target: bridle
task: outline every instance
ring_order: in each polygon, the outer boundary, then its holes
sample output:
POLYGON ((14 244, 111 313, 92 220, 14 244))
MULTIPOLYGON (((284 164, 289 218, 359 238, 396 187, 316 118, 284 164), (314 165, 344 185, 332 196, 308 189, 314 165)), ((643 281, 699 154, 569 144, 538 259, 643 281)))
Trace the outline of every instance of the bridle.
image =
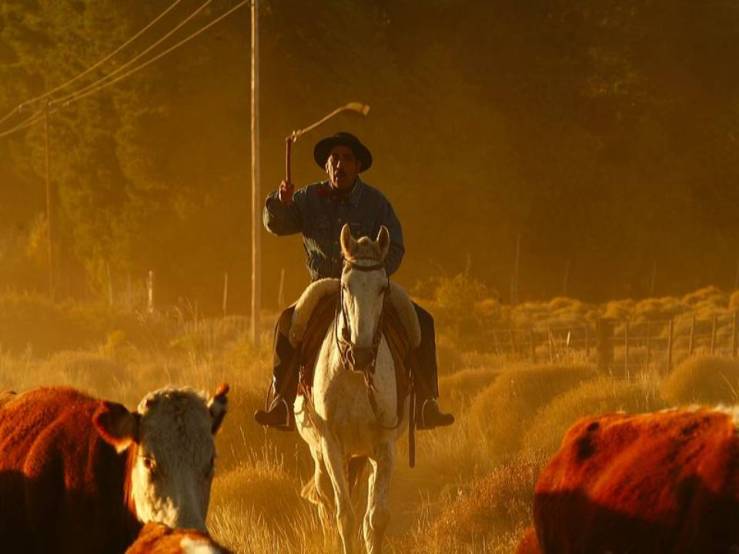
MULTIPOLYGON (((397 423, 393 426, 385 426, 380 421, 375 394, 376 390, 373 379, 379 347, 383 332, 383 318, 386 304, 390 291, 389 275, 383 293, 382 306, 373 335, 371 346, 367 347, 359 347, 351 339, 350 325, 344 302, 344 286, 340 287, 340 295, 334 320, 334 332, 340 357, 342 368, 362 373, 368 390, 369 401, 377 420, 378 425, 389 430, 395 429, 400 425, 401 417, 397 418, 397 423), (358 352, 370 349, 370 363, 365 367, 357 368, 356 359, 358 352), (344 320, 339 334, 338 327, 340 317, 344 320)), ((355 270, 365 272, 377 271, 386 269, 384 263, 377 263, 376 258, 362 257, 345 259, 343 272, 355 270), (368 265, 357 264, 361 261, 371 261, 376 263, 368 265)))

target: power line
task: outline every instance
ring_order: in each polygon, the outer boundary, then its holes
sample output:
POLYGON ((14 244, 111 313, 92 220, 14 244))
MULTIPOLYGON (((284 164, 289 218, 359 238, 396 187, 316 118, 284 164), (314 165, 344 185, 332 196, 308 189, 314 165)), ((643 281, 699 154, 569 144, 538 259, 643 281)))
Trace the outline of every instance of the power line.
POLYGON ((175 0, 174 2, 139 31, 109 54, 80 73, 65 82, 46 92, 40 95, 25 101, 11 111, 2 118, 0 118, 0 123, 2 123, 17 113, 21 111, 23 106, 26 106, 47 98, 56 92, 65 88, 96 69, 111 59, 133 42, 153 26, 180 3, 183 0, 175 0))
POLYGON ((51 104, 63 104, 73 101, 75 96, 83 94, 108 80, 113 76, 123 71, 165 41, 195 17, 210 4, 213 0, 207 0, 172 29, 154 43, 135 56, 112 71, 104 75, 95 81, 67 95, 57 99, 52 100, 51 104))
POLYGON ((16 132, 29 127, 40 121, 44 119, 44 110, 39 110, 34 113, 29 117, 21 122, 17 124, 13 127, 3 132, 0 132, 0 138, 13 134, 16 132))
MULTIPOLYGON (((237 5, 167 49, 161 52, 154 57, 122 74, 114 79, 101 83, 90 90, 88 86, 79 91, 65 102, 64 106, 71 104, 112 85, 134 74, 192 40, 212 27, 251 1, 252 0, 241 0, 237 5)), ((42 120, 44 116, 44 110, 40 110, 22 122, 10 129, 0 133, 0 138, 7 136, 32 125, 42 120)), ((49 109, 49 114, 55 113, 60 108, 49 109)))
POLYGON ((90 90, 83 91, 64 103, 65 106, 82 99, 94 93, 118 82, 143 69, 152 63, 160 59, 198 36, 248 3, 252 0, 242 0, 242 1, 220 16, 183 39, 154 57, 139 65, 110 81, 105 82, 90 90))

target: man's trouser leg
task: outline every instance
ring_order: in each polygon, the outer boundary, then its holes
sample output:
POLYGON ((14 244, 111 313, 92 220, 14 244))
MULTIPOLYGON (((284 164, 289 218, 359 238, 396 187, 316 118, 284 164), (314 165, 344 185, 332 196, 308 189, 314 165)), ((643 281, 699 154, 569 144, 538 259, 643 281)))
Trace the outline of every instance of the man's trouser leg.
POLYGON ((289 429, 293 428, 293 417, 292 413, 293 405, 297 393, 298 379, 297 357, 298 353, 293 347, 288 338, 289 329, 295 305, 292 305, 282 312, 275 327, 273 353, 273 365, 272 400, 268 410, 258 410, 255 414, 256 421, 263 425, 289 429))
POLYGON ((436 400, 439 394, 438 387, 438 368, 436 354, 436 347, 434 321, 430 313, 413 302, 418 317, 421 333, 421 341, 415 357, 417 363, 413 369, 416 394, 417 398, 417 422, 420 429, 449 425, 454 422, 454 416, 440 412, 436 400))

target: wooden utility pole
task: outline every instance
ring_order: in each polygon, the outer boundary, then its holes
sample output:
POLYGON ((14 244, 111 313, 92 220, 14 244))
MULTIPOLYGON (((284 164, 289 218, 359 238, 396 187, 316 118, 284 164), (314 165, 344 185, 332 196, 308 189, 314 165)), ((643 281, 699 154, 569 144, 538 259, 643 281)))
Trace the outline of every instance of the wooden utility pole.
POLYGON ((261 216, 259 186, 260 173, 259 162, 259 59, 258 4, 260 0, 252 0, 251 5, 251 171, 252 190, 251 203, 252 226, 251 257, 252 272, 251 281, 251 320, 250 335, 252 343, 256 344, 258 338, 261 291, 261 259, 260 228, 261 216))
POLYGON ((53 194, 50 176, 50 161, 49 138, 49 106, 47 101, 44 111, 45 174, 46 202, 47 249, 48 273, 49 295, 52 300, 55 298, 55 290, 56 286, 55 279, 55 263, 53 233, 53 194))

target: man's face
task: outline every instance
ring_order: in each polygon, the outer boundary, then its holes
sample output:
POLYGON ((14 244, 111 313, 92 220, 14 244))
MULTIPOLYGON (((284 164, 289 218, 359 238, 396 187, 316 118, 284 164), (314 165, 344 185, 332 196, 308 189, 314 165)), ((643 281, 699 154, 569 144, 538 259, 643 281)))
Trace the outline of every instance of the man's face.
POLYGON ((356 157, 353 151, 350 147, 343 145, 337 145, 331 151, 326 163, 326 171, 332 187, 340 189, 352 187, 361 169, 361 163, 356 157))

